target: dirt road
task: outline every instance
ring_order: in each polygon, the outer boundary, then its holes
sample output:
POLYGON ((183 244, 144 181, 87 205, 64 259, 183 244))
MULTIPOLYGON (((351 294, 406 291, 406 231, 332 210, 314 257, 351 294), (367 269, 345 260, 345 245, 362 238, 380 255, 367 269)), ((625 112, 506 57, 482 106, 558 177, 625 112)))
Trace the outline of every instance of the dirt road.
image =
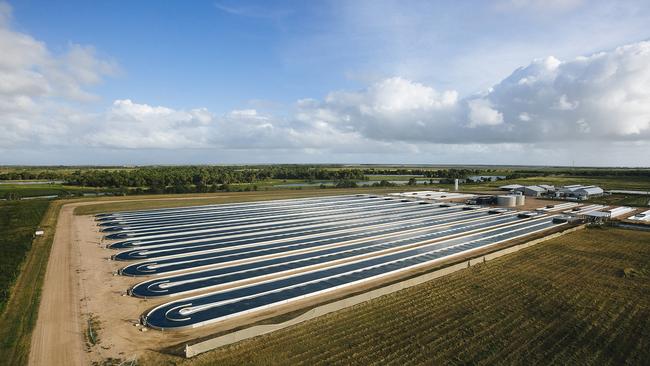
POLYGON ((83 335, 80 322, 77 291, 77 283, 73 269, 78 267, 78 256, 74 255, 74 251, 78 248, 78 243, 73 243, 72 215, 74 208, 73 204, 62 207, 57 224, 41 296, 38 319, 32 337, 29 360, 29 364, 34 366, 49 365, 55 366, 62 365, 84 365, 83 335))

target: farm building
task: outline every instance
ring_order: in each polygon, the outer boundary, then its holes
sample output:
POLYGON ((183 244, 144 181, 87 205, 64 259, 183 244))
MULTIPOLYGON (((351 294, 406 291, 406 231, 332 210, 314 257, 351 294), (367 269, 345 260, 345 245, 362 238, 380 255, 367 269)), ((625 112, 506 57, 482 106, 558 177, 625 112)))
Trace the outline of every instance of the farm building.
POLYGON ((581 185, 567 185, 562 187, 561 187, 559 191, 562 195, 566 196, 570 195, 575 191, 579 189, 585 187, 581 185))
POLYGON ((589 199, 587 198, 602 196, 604 192, 602 188, 594 186, 587 186, 589 187, 584 187, 579 189, 573 192, 581 199, 589 199))
POLYGON ((566 186, 560 189, 560 194, 566 197, 573 198, 581 200, 585 200, 593 197, 597 197, 601 196, 605 193, 602 188, 595 186, 569 185, 571 186, 566 186))
POLYGON ((548 191, 540 186, 536 186, 532 185, 534 186, 525 186, 517 189, 515 190, 521 192, 526 196, 539 197, 546 193, 548 191))
POLYGON ((540 184, 539 187, 543 188, 548 192, 552 192, 556 191, 556 190, 555 186, 551 185, 540 184))

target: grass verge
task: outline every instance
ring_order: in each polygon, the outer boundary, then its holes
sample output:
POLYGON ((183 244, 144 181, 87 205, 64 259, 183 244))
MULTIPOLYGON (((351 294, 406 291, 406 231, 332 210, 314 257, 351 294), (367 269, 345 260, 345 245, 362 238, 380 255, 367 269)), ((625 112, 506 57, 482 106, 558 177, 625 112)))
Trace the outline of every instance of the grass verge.
POLYGON ((16 280, 10 297, 0 318, 0 364, 11 365, 27 365, 32 332, 37 318, 42 285, 45 274, 50 251, 54 236, 58 215, 63 201, 51 201, 45 213, 39 227, 45 231, 44 235, 34 240, 16 280))

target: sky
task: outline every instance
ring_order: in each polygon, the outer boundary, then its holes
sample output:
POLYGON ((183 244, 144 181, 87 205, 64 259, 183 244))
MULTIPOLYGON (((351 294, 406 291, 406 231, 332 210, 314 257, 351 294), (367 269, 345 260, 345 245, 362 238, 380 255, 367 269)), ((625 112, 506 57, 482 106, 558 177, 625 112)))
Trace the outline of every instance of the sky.
POLYGON ((461 1, 125 1, 0 1, 0 165, 98 165, 296 163, 461 164, 496 164, 606 166, 650 166, 650 1, 529 0, 461 1))

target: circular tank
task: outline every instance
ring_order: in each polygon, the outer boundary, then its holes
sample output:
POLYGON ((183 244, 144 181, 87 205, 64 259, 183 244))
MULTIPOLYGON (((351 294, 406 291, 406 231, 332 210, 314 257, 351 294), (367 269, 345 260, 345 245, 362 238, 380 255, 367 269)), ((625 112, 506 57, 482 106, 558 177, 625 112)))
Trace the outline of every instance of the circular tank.
POLYGON ((525 196, 523 195, 516 195, 516 204, 517 206, 521 206, 525 204, 525 196))
POLYGON ((515 207, 516 205, 516 197, 511 195, 500 195, 502 196, 497 196, 497 204, 498 206, 511 207, 515 207))

